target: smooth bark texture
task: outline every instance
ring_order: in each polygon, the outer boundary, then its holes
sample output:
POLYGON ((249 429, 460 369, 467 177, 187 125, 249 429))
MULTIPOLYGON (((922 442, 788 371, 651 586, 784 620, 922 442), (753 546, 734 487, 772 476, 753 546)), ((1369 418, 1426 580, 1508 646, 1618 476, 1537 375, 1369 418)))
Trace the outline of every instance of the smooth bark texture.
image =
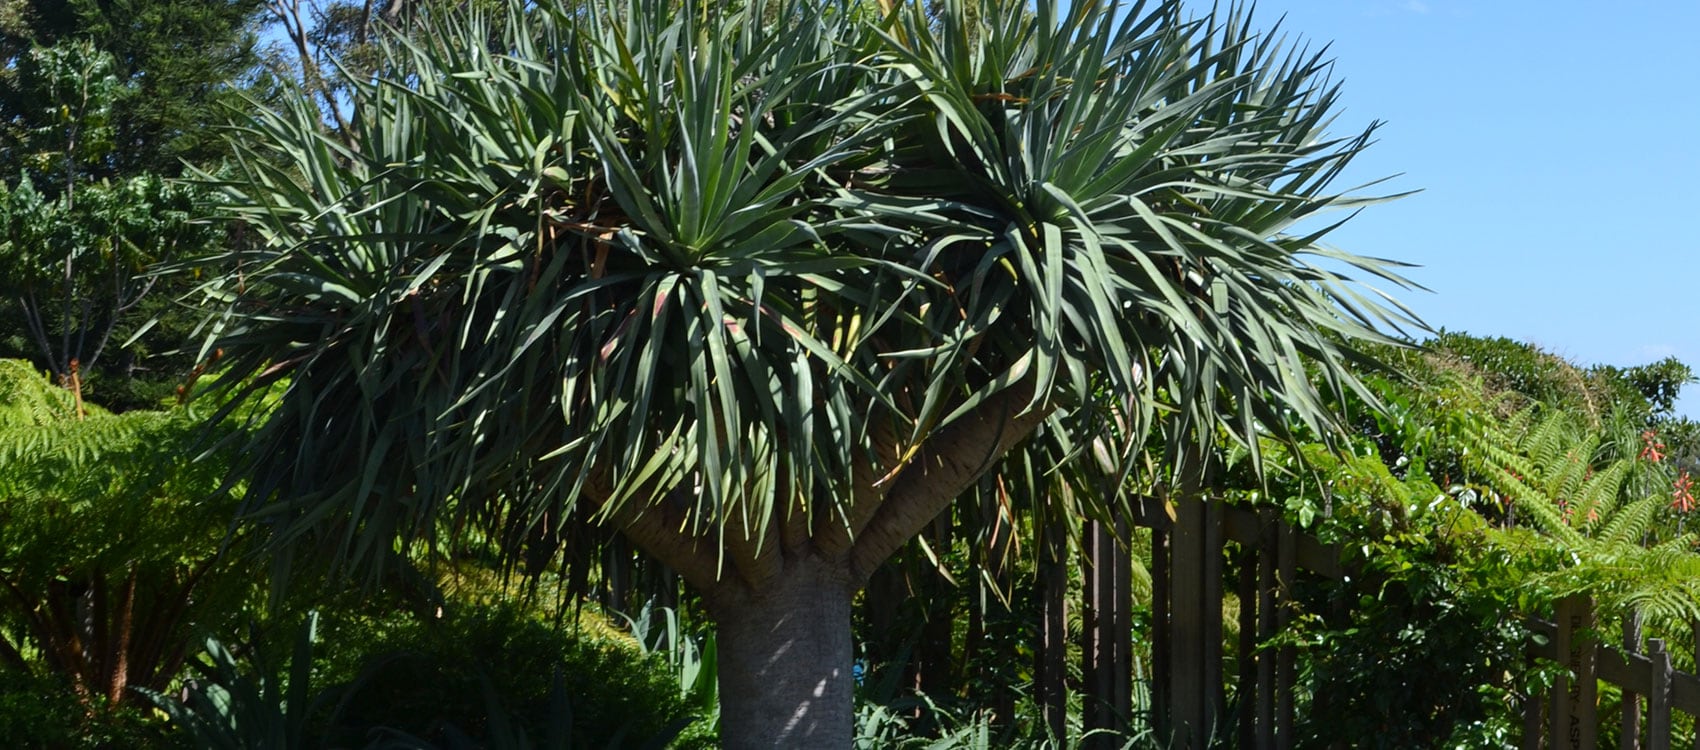
POLYGON ((727 750, 753 750, 759 748, 847 748, 853 745, 853 701, 851 600, 854 589, 842 562, 833 563, 812 556, 785 561, 784 569, 757 592, 732 581, 718 588, 709 599, 718 630, 721 741, 727 750))
MULTIPOLYGON (((764 533, 731 520, 721 528, 693 529, 685 487, 678 487, 650 505, 630 504, 610 514, 629 540, 669 566, 704 595, 718 629, 722 738, 725 748, 849 748, 853 739, 851 599, 880 565, 945 511, 951 502, 1042 423, 1049 409, 1025 410, 1034 393, 1032 382, 1022 381, 1002 391, 929 438, 908 463, 881 482, 871 481, 886 467, 862 466, 845 518, 832 518, 837 534, 801 525, 787 532, 794 519, 776 512, 764 533)), ((593 501, 605 505, 610 494, 603 482, 593 481, 586 489, 593 501)))
MULTIPOLYGON (((1032 380, 1024 380, 996 394, 927 439, 914 460, 896 473, 884 498, 852 546, 850 563, 859 584, 905 544, 909 542, 1012 449, 1032 435, 1051 411, 1047 408, 1027 409, 1035 391, 1032 380)), ((868 500, 856 498, 856 505, 868 500)))

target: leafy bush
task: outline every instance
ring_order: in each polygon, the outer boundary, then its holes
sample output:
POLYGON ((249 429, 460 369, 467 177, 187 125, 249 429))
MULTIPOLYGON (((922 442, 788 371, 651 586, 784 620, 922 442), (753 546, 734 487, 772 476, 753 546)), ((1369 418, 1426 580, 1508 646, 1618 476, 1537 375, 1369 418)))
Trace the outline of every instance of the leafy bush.
POLYGON ((1548 674, 1530 665, 1525 652, 1533 636, 1523 613, 1538 611, 1542 603, 1516 584, 1529 579, 1536 561, 1506 551, 1498 533, 1472 507, 1489 503, 1450 495, 1433 481, 1422 462, 1404 454, 1397 476, 1375 447, 1363 441, 1336 455, 1313 443, 1292 454, 1286 446, 1267 445, 1277 464, 1291 467, 1288 473, 1270 477, 1269 491, 1290 516, 1324 541, 1341 545, 1350 575, 1339 581, 1301 575, 1295 594, 1295 620, 1271 645, 1298 648, 1299 746, 1323 747, 1346 738, 1356 747, 1512 747, 1521 730, 1518 698, 1540 688, 1548 674))
POLYGON ((1344 584, 1331 583, 1310 589, 1304 605, 1307 611, 1286 641, 1301 646, 1301 691, 1310 697, 1298 728, 1301 746, 1325 746, 1342 738, 1353 738, 1358 747, 1514 747, 1521 726, 1516 698, 1544 687, 1545 673, 1529 666, 1524 652, 1533 637, 1518 609, 1517 589, 1503 585, 1491 547, 1466 548, 1441 539, 1431 545, 1407 539, 1402 551, 1381 550, 1375 572, 1344 584))
POLYGON ((546 737, 551 718, 556 673, 563 675, 564 698, 571 711, 571 747, 602 748, 678 732, 692 717, 661 660, 645 656, 631 640, 550 626, 509 605, 462 609, 441 620, 409 623, 383 633, 366 649, 360 673, 350 684, 326 738, 332 745, 353 745, 378 728, 398 731, 430 743, 451 742, 458 732, 477 741, 492 729, 490 707, 470 698, 487 693, 513 716, 513 724, 530 737, 546 737))
POLYGON ((183 747, 171 737, 164 723, 146 713, 129 708, 105 706, 102 700, 94 698, 86 705, 61 678, 26 673, 13 668, 0 667, 0 737, 5 739, 7 748, 22 750, 168 750, 183 747))

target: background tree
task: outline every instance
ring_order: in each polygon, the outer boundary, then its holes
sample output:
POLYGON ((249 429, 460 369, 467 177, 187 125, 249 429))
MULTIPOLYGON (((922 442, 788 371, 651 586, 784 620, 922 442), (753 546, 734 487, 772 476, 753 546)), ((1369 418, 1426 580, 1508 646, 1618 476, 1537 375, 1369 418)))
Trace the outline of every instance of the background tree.
POLYGON ((1095 437, 1109 477, 1126 476, 1152 428, 1164 431, 1164 484, 1192 476, 1220 432, 1255 447, 1259 434, 1332 433, 1335 420, 1320 392, 1355 390, 1353 341, 1387 340, 1375 327, 1409 318, 1349 285, 1337 267, 1395 280, 1391 264, 1323 248, 1320 233, 1285 234, 1320 210, 1356 202, 1327 188, 1369 135, 1332 141, 1321 132, 1334 98, 1319 57, 1284 54, 1236 15, 1192 19, 1173 1, 1121 17, 1098 4, 988 3, 971 23, 959 4, 903 6, 872 20, 850 5, 782 2, 676 11, 668 3, 603 0, 569 12, 514 3, 498 18, 475 12, 387 48, 378 84, 359 84, 350 146, 325 132, 318 108, 297 96, 285 110, 255 117, 228 200, 263 242, 231 258, 208 292, 230 301, 217 344, 228 353, 229 414, 254 414, 251 513, 268 521, 286 568, 291 546, 323 544, 342 566, 378 566, 404 541, 493 520, 559 528, 587 511, 666 563, 701 593, 719 629, 723 737, 729 747, 850 744, 851 600, 872 572, 1044 424, 1095 437), (249 411, 243 401, 287 378, 275 410, 249 411))
MULTIPOLYGON (((0 45, 0 129, 15 134, 42 126, 43 113, 33 92, 13 86, 16 67, 33 48, 48 48, 67 42, 83 42, 112 56, 112 74, 121 86, 133 89, 135 95, 113 102, 110 121, 112 149, 86 170, 95 178, 151 172, 166 176, 180 175, 183 162, 210 165, 229 152, 217 126, 227 121, 228 111, 244 106, 244 95, 266 96, 266 58, 258 41, 264 0, 10 0, 0 7, 6 42, 0 45)), ((0 175, 14 181, 20 165, 0 151, 0 175)))
POLYGON ((254 37, 262 18, 258 1, 188 2, 113 0, 9 0, 0 12, 0 158, 0 193, 11 222, 0 218, 0 262, 6 269, 0 284, 0 356, 27 357, 68 381, 73 359, 81 366, 80 380, 97 382, 103 401, 119 409, 153 405, 169 393, 194 364, 191 354, 173 356, 197 321, 170 301, 189 287, 181 280, 150 275, 152 264, 180 253, 196 256, 222 235, 198 221, 205 201, 193 189, 166 183, 189 162, 212 167, 228 154, 220 128, 248 94, 265 99, 269 78, 254 37))

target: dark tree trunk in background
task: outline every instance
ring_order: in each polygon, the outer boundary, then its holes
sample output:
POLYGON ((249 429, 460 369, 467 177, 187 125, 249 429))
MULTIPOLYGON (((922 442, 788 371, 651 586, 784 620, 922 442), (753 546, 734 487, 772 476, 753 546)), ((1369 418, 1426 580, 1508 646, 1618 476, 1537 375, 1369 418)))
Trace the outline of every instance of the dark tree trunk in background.
MULTIPOLYGON (((925 618, 913 660, 915 670, 913 686, 920 693, 937 697, 949 691, 952 684, 955 664, 953 648, 954 616, 954 600, 951 583, 931 561, 923 556, 916 561, 915 593, 922 602, 931 603, 931 607, 924 610, 925 618)), ((935 554, 944 555, 952 543, 952 520, 947 512, 934 522, 927 535, 935 554)))

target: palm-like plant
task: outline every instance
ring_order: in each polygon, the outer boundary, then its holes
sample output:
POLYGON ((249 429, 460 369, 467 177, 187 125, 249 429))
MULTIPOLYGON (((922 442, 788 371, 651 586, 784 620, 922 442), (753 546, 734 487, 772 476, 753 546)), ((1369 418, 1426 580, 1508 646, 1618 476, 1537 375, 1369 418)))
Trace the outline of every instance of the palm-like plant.
POLYGON ((1345 269, 1400 282, 1391 263, 1334 252, 1288 230, 1322 209, 1354 203, 1327 187, 1369 136, 1327 141, 1322 130, 1335 94, 1316 55, 1285 55, 1236 14, 1189 19, 1174 0, 1118 13, 1100 4, 990 0, 976 9, 783 0, 679 8, 659 0, 594 0, 568 9, 512 2, 504 19, 458 15, 418 41, 394 41, 378 81, 362 88, 353 133, 332 138, 307 103, 254 116, 229 200, 261 241, 232 257, 209 291, 231 302, 219 321, 234 415, 253 415, 251 517, 272 527, 280 550, 315 541, 348 566, 380 563, 400 540, 429 538, 445 517, 549 526, 588 508, 701 590, 719 629, 723 737, 729 745, 848 746, 851 736, 850 599, 877 566, 1044 423, 1113 426, 1101 453, 1126 465, 1155 425, 1175 460, 1224 432, 1255 446, 1257 432, 1333 425, 1306 368, 1334 389, 1355 388, 1352 345, 1408 314, 1349 287, 1345 269), (274 409, 243 406, 287 378, 274 409))

